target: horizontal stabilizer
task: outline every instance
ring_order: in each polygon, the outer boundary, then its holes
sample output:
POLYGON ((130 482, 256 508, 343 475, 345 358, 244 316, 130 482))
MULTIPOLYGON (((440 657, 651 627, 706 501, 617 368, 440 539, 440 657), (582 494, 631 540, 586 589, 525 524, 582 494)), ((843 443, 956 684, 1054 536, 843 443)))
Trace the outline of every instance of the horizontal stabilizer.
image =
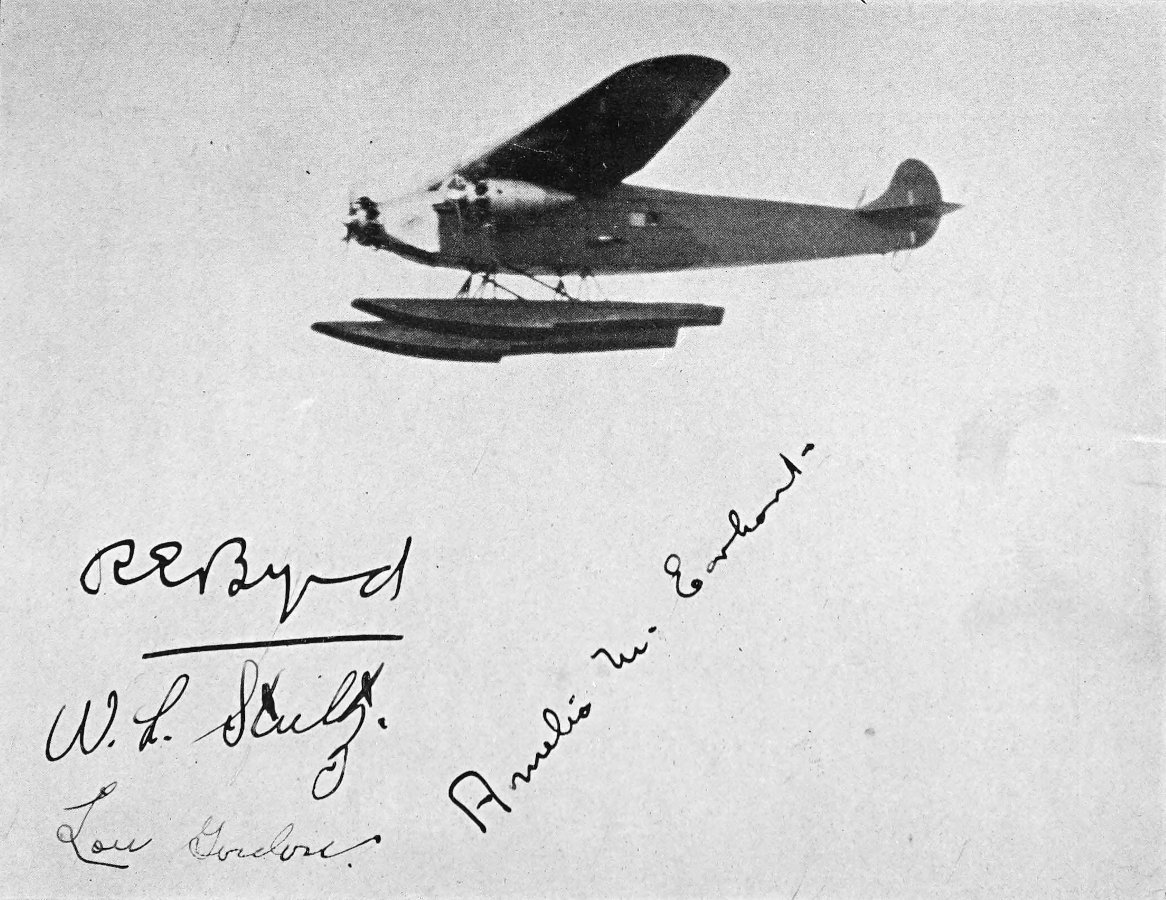
POLYGON ((917 204, 912 206, 892 207, 873 209, 863 207, 856 211, 865 218, 888 227, 908 226, 921 220, 930 220, 936 223, 943 216, 962 208, 961 204, 940 201, 935 203, 917 204))
POLYGON ((918 216, 939 217, 962 207, 958 204, 943 202, 939 184, 932 170, 924 163, 915 159, 908 159, 898 166, 886 191, 876 199, 860 207, 858 212, 872 218, 873 214, 894 210, 908 210, 918 216))

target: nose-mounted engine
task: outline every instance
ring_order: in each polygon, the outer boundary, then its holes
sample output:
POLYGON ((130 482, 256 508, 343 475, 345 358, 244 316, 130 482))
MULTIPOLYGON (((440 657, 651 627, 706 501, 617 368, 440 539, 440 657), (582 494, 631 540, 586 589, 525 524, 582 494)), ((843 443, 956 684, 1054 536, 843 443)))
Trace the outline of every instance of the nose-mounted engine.
POLYGON ((572 194, 521 181, 491 178, 472 181, 456 174, 448 179, 444 186, 444 203, 464 213, 468 213, 471 220, 487 222, 499 219, 531 217, 564 205, 577 199, 572 194))
POLYGON ((424 190, 381 203, 364 196, 350 203, 344 240, 392 252, 433 265, 433 255, 442 252, 441 214, 448 216, 446 226, 455 234, 470 229, 489 229, 507 222, 534 217, 573 202, 576 198, 568 193, 517 180, 486 178, 475 181, 456 174, 424 190))
POLYGON ((364 246, 385 247, 390 243, 388 236, 379 220, 380 212, 378 204, 365 195, 349 205, 349 220, 345 223, 346 229, 345 242, 354 241, 364 246))

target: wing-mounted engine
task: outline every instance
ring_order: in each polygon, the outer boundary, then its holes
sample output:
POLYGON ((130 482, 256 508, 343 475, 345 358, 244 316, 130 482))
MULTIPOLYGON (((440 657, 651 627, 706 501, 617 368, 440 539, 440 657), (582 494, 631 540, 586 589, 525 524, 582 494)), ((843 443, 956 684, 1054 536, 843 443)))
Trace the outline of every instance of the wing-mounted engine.
POLYGON ((473 182, 455 174, 444 184, 444 202, 469 212, 474 219, 484 221, 535 217, 573 202, 576 198, 573 194, 523 181, 488 177, 473 182))

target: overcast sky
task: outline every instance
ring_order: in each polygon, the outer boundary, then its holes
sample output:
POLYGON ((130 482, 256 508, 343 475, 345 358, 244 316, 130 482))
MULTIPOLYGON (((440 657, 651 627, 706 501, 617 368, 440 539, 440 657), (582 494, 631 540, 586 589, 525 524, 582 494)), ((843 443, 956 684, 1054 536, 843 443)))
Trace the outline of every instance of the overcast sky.
MULTIPOLYGON (((1144 896, 1166 884, 1162 838, 1162 16, 1147 6, 804 5, 244 3, 3 3, 2 506, 8 628, 4 748, 13 785, 0 826, 17 894, 126 893, 125 885, 79 873, 52 837, 65 807, 113 778, 122 785, 110 828, 154 828, 164 849, 136 865, 132 891, 161 893, 710 895, 893 896, 1144 896), (484 367, 383 355, 310 332, 312 321, 355 318, 354 296, 449 296, 465 277, 340 242, 350 193, 389 197, 442 172, 469 148, 513 132, 628 63, 671 52, 709 54, 730 66, 731 78, 633 183, 659 187, 850 206, 881 191, 902 158, 922 158, 961 210, 917 253, 740 270, 600 279, 610 298, 712 302, 727 308, 721 328, 686 330, 675 350, 514 359, 484 367), (233 755, 197 746, 47 765, 42 740, 56 707, 124 688, 127 710, 158 695, 181 668, 140 661, 143 649, 272 633, 272 606, 148 590, 89 599, 76 577, 93 551, 121 537, 182 540, 197 561, 234 533, 249 537, 259 559, 326 574, 390 562, 412 534, 409 581, 392 611, 316 606, 281 634, 378 627, 405 633, 400 649, 292 653, 269 660, 289 684, 387 660, 381 704, 393 726, 354 742, 345 795, 314 805, 301 782, 327 741, 233 755), (285 824, 338 841, 377 827, 387 841, 353 866, 205 868, 179 852, 211 813, 258 841, 285 824), (504 784, 548 735, 538 714, 576 694, 595 709, 481 837, 444 797, 450 779, 470 767, 504 784), (811 443, 802 478, 693 601, 678 601, 660 567, 671 551, 698 567, 725 541, 729 508, 755 512, 788 477, 779 457, 811 443), (618 675, 587 658, 598 645, 629 647, 658 626, 649 655, 618 675)), ((228 708, 238 659, 192 662, 191 729, 228 708)))

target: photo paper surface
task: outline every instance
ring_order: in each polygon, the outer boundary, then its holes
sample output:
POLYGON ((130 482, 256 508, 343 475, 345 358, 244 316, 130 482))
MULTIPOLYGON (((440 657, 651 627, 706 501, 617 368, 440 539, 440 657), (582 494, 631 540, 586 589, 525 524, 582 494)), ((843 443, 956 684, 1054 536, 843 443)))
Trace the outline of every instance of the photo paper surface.
POLYGON ((282 3, 236 0, 174 4, 5 2, 0 13, 3 92, 2 535, 8 647, 1 664, 6 803, 0 819, 0 895, 15 897, 1158 897, 1166 890, 1162 827, 1163 345, 1162 15, 1155 5, 282 3))

